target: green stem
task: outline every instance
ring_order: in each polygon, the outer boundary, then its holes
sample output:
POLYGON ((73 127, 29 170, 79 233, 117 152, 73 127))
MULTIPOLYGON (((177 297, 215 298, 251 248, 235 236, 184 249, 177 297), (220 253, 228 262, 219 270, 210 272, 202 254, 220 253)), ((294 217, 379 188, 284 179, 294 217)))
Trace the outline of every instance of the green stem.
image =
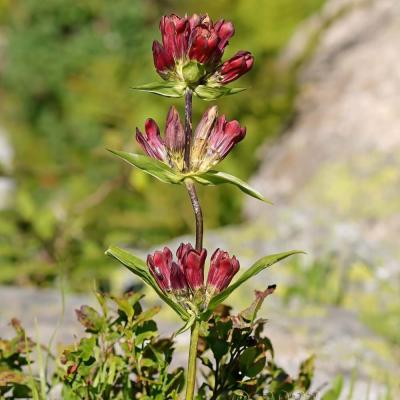
POLYGON ((201 206, 199 201, 194 183, 191 179, 185 179, 185 183, 192 205, 195 217, 196 227, 196 249, 198 252, 202 252, 203 242, 203 216, 201 206))
POLYGON ((185 400, 193 400, 196 382, 196 371, 197 349, 199 337, 200 322, 196 320, 196 321, 191 330, 191 336, 189 353, 187 373, 187 378, 186 395, 185 400))

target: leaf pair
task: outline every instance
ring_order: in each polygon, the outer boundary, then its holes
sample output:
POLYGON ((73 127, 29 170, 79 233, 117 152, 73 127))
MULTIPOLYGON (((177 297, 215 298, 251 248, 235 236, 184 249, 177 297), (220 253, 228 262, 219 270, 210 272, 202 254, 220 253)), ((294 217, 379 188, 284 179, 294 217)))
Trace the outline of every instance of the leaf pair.
MULTIPOLYGON (((192 313, 187 310, 180 304, 176 302, 162 291, 149 271, 146 262, 124 250, 118 247, 114 246, 106 250, 106 254, 116 259, 129 269, 133 273, 141 278, 145 283, 153 288, 162 300, 168 304, 186 323, 179 333, 181 333, 190 328, 199 316, 192 313)), ((219 304, 226 300, 230 294, 249 279, 275 263, 288 257, 295 254, 302 253, 301 251, 294 250, 264 257, 259 260, 243 273, 236 281, 223 291, 212 298, 206 311, 201 314, 201 319, 207 319, 215 308, 219 304)))
MULTIPOLYGON (((184 96, 186 88, 186 84, 184 83, 165 81, 160 82, 155 82, 138 86, 132 87, 134 89, 147 92, 152 93, 166 97, 178 98, 184 96)), ((204 85, 197 85, 194 89, 193 93, 198 97, 203 100, 208 101, 212 101, 224 96, 235 94, 245 90, 245 88, 229 88, 225 86, 212 87, 204 85)))
POLYGON ((250 187, 247 183, 232 175, 223 172, 211 170, 201 173, 195 173, 185 174, 174 170, 166 164, 156 159, 151 158, 147 156, 131 153, 112 150, 108 150, 112 153, 118 156, 130 164, 164 183, 175 184, 183 184, 185 179, 191 178, 201 184, 214 186, 227 183, 235 186, 246 194, 265 202, 271 204, 261 193, 250 187))

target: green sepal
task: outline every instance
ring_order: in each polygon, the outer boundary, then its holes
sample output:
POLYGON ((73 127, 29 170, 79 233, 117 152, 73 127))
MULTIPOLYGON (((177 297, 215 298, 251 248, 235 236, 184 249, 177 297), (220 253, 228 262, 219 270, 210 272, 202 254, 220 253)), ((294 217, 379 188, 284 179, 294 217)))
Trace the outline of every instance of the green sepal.
POLYGON ((114 258, 120 262, 132 272, 143 280, 146 284, 154 289, 160 298, 172 308, 182 319, 182 320, 187 321, 190 317, 189 313, 179 304, 174 301, 169 297, 161 290, 153 277, 149 271, 148 267, 145 261, 126 251, 116 246, 112 246, 104 253, 114 258))
POLYGON ((206 185, 216 185, 228 183, 238 187, 241 191, 250 196, 260 200, 268 204, 273 204, 262 195, 262 194, 251 187, 245 182, 238 178, 232 175, 223 172, 211 170, 201 174, 191 176, 191 177, 199 183, 206 185))
POLYGON ((123 159, 125 161, 137 168, 165 183, 176 184, 180 183, 184 179, 184 175, 179 173, 175 171, 166 164, 156 159, 143 155, 132 153, 124 152, 122 151, 108 150, 112 153, 123 159))
POLYGON ((143 91, 156 94, 162 96, 167 97, 178 98, 183 96, 185 92, 186 85, 181 82, 165 81, 159 82, 154 82, 142 85, 132 87, 132 89, 143 91))
POLYGON ((219 304, 226 300, 234 290, 235 290, 245 282, 252 277, 256 275, 268 267, 292 255, 304 253, 303 251, 295 250, 266 256, 260 259, 255 263, 248 269, 232 284, 227 288, 212 298, 209 303, 206 313, 209 311, 213 311, 217 306, 219 304))
POLYGON ((246 90, 246 88, 231 88, 224 86, 214 86, 198 85, 194 90, 194 94, 201 99, 207 101, 211 101, 215 100, 224 96, 232 95, 246 90))

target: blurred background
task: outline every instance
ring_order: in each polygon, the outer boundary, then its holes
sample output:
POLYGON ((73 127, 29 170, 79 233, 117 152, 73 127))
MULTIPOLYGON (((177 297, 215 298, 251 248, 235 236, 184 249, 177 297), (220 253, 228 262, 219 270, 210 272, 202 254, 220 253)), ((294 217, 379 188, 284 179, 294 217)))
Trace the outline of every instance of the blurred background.
MULTIPOLYGON (((206 241, 213 249, 217 244, 239 255, 243 268, 263 254, 301 247, 309 254, 275 268, 252 286, 278 283, 276 295, 266 306, 265 315, 272 319, 269 333, 274 340, 279 361, 290 366, 315 351, 318 361, 317 381, 322 383, 341 373, 347 378, 349 389, 375 400, 398 388, 400 356, 400 110, 400 76, 399 72, 400 8, 397 0, 242 0, 203 1, 147 0, 82 1, 60 0, 0 0, 0 296, 0 335, 10 316, 22 317, 30 306, 51 327, 60 309, 52 311, 42 306, 57 302, 60 285, 75 305, 96 286, 104 290, 121 291, 138 283, 103 253, 113 243, 142 252, 193 232, 192 210, 184 189, 162 184, 114 159, 104 148, 139 151, 134 139, 135 127, 143 128, 146 117, 153 117, 163 126, 171 100, 131 90, 131 86, 156 80, 151 51, 152 40, 159 39, 158 23, 161 15, 169 13, 209 13, 213 19, 232 19, 236 28, 225 58, 244 48, 255 54, 255 68, 239 82, 249 90, 218 102, 222 112, 246 125, 249 134, 220 167, 250 182, 276 204, 272 208, 246 199, 238 190, 228 187, 200 189, 207 231, 206 241)), ((253 287, 249 284, 232 301, 235 306, 246 306, 239 299, 249 299, 253 287)), ((194 100, 194 121, 198 120, 207 104, 194 100)), ((171 101, 183 112, 182 100, 171 101)))

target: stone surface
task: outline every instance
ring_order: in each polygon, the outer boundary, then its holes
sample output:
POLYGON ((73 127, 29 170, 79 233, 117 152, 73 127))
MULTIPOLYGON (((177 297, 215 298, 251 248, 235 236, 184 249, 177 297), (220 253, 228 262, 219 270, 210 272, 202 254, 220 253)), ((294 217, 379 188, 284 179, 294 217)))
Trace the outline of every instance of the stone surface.
MULTIPOLYGON (((284 207, 293 208, 308 221, 311 217, 316 225, 329 225, 328 230, 332 232, 341 224, 345 225, 338 234, 342 234, 343 229, 352 236, 362 235, 365 242, 380 243, 385 247, 392 243, 394 254, 398 255, 398 242, 393 235, 400 230, 399 175, 400 159, 400 76, 398 43, 400 39, 400 3, 395 0, 379 0, 375 1, 329 1, 327 7, 330 11, 334 5, 359 5, 349 9, 320 33, 320 40, 312 60, 302 70, 299 77, 301 84, 297 104, 296 117, 291 128, 274 147, 263 150, 261 157, 264 161, 252 183, 279 206, 279 211, 284 207)), ((246 214, 259 221, 261 215, 267 220, 276 213, 276 209, 272 210, 261 206, 254 201, 249 201, 246 214)))
MULTIPOLYGON (((360 267, 365 276, 346 283, 348 293, 340 308, 333 312, 322 306, 318 310, 326 315, 325 319, 311 318, 301 311, 300 324, 306 329, 300 334, 291 320, 286 340, 292 339, 292 348, 282 356, 290 361, 300 350, 316 348, 320 365, 319 374, 332 377, 336 373, 342 372, 349 378, 352 362, 359 372, 358 383, 366 388, 368 380, 374 381, 376 391, 371 398, 377 398, 384 373, 399 376, 400 313, 399 303, 400 283, 400 200, 400 53, 398 45, 400 41, 400 3, 396 0, 375 0, 369 1, 333 0, 328 2, 320 15, 316 16, 298 32, 282 57, 282 63, 292 62, 300 57, 310 40, 319 39, 313 55, 301 69, 299 75, 300 85, 295 117, 289 129, 274 146, 261 149, 262 165, 251 183, 275 203, 275 207, 267 207, 253 200, 247 201, 246 214, 250 222, 240 233, 241 246, 245 252, 257 256, 266 252, 292 248, 301 248, 307 251, 304 263, 320 258, 334 257, 343 274, 356 275, 355 270, 360 267), (394 337, 388 342, 386 327, 380 330, 381 338, 364 326, 364 321, 375 327, 382 325, 392 317, 394 337), (375 324, 371 324, 373 308, 378 309, 375 324), (362 353, 367 357, 363 362, 357 361, 362 353)), ((287 276, 281 269, 272 271, 270 276, 278 282, 302 278, 287 276)), ((233 232, 223 235, 228 245, 233 232)), ((326 291, 331 290, 332 282, 326 281, 326 291)), ((284 344, 278 339, 280 349, 285 348, 284 344)))
POLYGON ((9 337, 14 333, 9 324, 10 320, 15 317, 21 321, 28 334, 35 338, 36 333, 42 343, 48 344, 55 333, 56 335, 53 345, 60 343, 69 343, 73 342, 75 336, 81 336, 83 331, 76 319, 74 310, 79 308, 82 304, 94 304, 94 299, 89 296, 77 295, 65 295, 63 305, 63 295, 61 291, 53 290, 40 290, 33 288, 25 288, 0 286, 0 337, 9 337))

